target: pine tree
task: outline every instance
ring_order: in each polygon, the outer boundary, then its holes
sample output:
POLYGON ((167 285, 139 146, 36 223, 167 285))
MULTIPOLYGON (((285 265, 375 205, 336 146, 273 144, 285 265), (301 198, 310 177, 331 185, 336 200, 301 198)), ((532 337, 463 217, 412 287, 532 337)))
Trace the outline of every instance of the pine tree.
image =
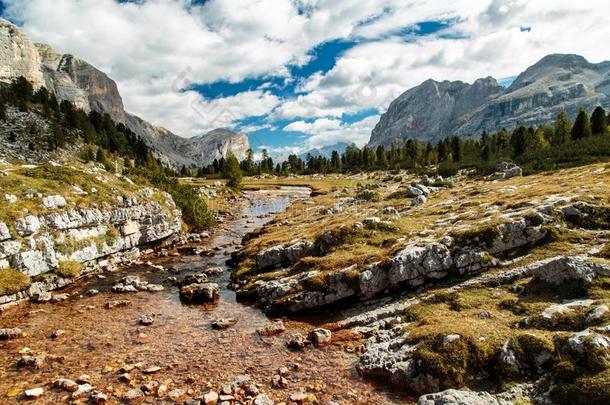
POLYGON ((485 144, 482 151, 482 158, 484 162, 489 162, 491 157, 491 154, 489 145, 485 144))
POLYGON ((572 129, 571 136, 574 140, 580 139, 588 137, 592 135, 591 125, 589 117, 585 110, 581 108, 577 116, 576 120, 572 129))
POLYGON ((571 135, 572 127, 572 123, 565 111, 561 111, 558 115, 556 119, 554 133, 550 143, 554 146, 561 145, 566 143, 569 139, 571 135))
POLYGON ((0 101, 0 120, 6 120, 7 116, 6 109, 6 105, 4 101, 0 101))
POLYGON ((512 148, 513 156, 517 157, 522 156, 525 151, 525 146, 527 138, 527 129, 522 126, 513 131, 510 139, 510 143, 512 148))
POLYGON ((65 138, 64 133, 62 129, 58 123, 53 124, 53 147, 56 148, 61 148, 65 146, 65 138))
POLYGON ((453 136, 451 140, 451 151, 452 157, 454 162, 460 162, 462 158, 462 143, 461 139, 457 136, 453 136))
POLYGON ((239 163, 235 156, 231 153, 227 156, 224 167, 223 177, 228 179, 227 186, 233 189, 237 190, 241 189, 243 180, 243 175, 239 166, 239 163))
POLYGON ((99 148, 98 149, 96 155, 96 161, 103 164, 106 162, 106 156, 104 151, 101 147, 99 148))
POLYGON ((598 106, 594 111, 591 117, 591 129, 593 135, 599 135, 604 134, 608 132, 608 124, 605 110, 602 107, 598 106))

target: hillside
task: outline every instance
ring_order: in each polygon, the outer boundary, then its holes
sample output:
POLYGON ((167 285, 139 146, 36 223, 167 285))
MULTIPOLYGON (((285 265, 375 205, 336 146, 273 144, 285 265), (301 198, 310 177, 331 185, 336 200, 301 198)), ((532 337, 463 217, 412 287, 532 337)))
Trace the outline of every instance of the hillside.
POLYGON ((190 139, 181 137, 165 129, 157 127, 125 111, 122 99, 115 82, 105 74, 86 62, 72 55, 61 55, 46 44, 34 44, 23 31, 8 21, 0 18, 0 82, 9 82, 21 76, 27 79, 36 90, 43 86, 56 95, 58 99, 71 102, 74 106, 87 112, 94 111, 109 115, 115 122, 124 124, 146 142, 158 159, 177 169, 183 166, 203 167, 212 163, 215 158, 225 156, 230 152, 241 158, 245 158, 249 145, 247 137, 230 131, 222 130, 223 136, 218 136, 218 130, 190 139))
POLYGON ((579 55, 548 55, 521 74, 508 89, 502 88, 494 78, 479 79, 472 84, 456 82, 429 80, 407 91, 391 103, 372 133, 369 146, 374 147, 381 145, 388 147, 395 143, 402 145, 408 139, 434 142, 449 136, 480 136, 483 131, 494 132, 503 128, 509 131, 519 126, 536 126, 553 120, 561 110, 574 118, 580 107, 591 110, 599 105, 606 106, 610 103, 610 62, 591 64, 579 55))

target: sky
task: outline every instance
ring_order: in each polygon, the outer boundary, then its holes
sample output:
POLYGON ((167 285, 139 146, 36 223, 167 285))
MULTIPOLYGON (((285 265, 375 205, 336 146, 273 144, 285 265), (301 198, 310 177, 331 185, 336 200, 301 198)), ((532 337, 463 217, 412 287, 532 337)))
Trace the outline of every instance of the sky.
POLYGON ((226 128, 247 134, 256 153, 265 148, 278 157, 344 142, 353 142, 362 147, 369 139, 372 130, 391 101, 408 89, 428 79, 473 81, 480 77, 494 76, 505 87, 521 72, 549 53, 577 53, 596 63, 610 59, 610 52, 604 45, 610 36, 608 0, 575 1, 571 0, 382 0, 147 0, 130 1, 102 0, 0 0, 0 14, 23 28, 34 41, 48 43, 60 52, 73 54, 96 66, 116 81, 128 111, 184 137, 198 136, 216 128, 226 128))

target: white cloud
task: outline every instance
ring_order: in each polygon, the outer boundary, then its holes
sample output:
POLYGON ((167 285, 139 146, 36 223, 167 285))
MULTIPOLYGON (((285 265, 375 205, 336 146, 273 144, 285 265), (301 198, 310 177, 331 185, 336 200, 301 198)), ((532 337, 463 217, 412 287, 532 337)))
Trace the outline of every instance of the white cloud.
POLYGON ((48 43, 62 52, 75 54, 106 72, 117 81, 127 109, 154 123, 186 136, 198 134, 215 126, 235 126, 236 120, 264 114, 272 126, 274 119, 317 119, 313 124, 332 124, 318 119, 328 118, 340 128, 307 129, 311 143, 321 144, 323 135, 333 139, 347 129, 362 143, 364 129, 340 122, 341 116, 372 108, 383 111, 396 96, 427 79, 472 81, 484 76, 511 77, 549 53, 579 53, 596 63, 609 58, 604 44, 610 35, 610 15, 604 12, 608 0, 591 0, 586 2, 533 0, 447 0, 441 3, 422 0, 209 0, 202 7, 185 0, 146 0, 119 4, 114 0, 4 0, 8 16, 23 23, 25 30, 37 41, 48 43), (272 94, 270 85, 212 102, 191 91, 179 92, 191 83, 210 83, 221 80, 239 82, 246 78, 282 76, 288 82, 299 80, 298 94, 281 99, 272 94), (306 78, 290 77, 289 66, 303 64, 311 59, 311 49, 325 41, 344 38, 355 39, 360 42, 341 56, 332 70, 306 78), (453 20, 458 22, 441 32, 425 36, 405 35, 404 28, 423 21, 453 20), (522 32, 523 27, 531 27, 531 32, 522 32))
POLYGON ((406 90, 430 78, 437 80, 459 80, 471 82, 481 77, 493 76, 497 78, 509 77, 519 73, 546 55, 552 53, 578 53, 597 63, 610 58, 607 50, 600 45, 610 36, 610 16, 598 12, 604 1, 580 2, 557 0, 550 8, 548 2, 541 0, 495 0, 486 2, 475 2, 469 7, 458 1, 450 2, 444 9, 436 4, 433 8, 417 1, 396 9, 402 11, 388 14, 357 31, 371 35, 379 35, 387 21, 386 30, 408 22, 409 15, 405 10, 412 9, 418 16, 410 22, 424 19, 425 14, 449 17, 453 15, 460 18, 458 23, 434 35, 406 38, 390 36, 360 44, 346 52, 337 62, 334 68, 325 74, 311 76, 299 89, 303 94, 292 100, 284 103, 274 112, 277 117, 286 118, 340 117, 344 113, 350 113, 369 108, 386 109, 391 101, 406 90), (522 30, 526 27, 531 28, 529 32, 522 30))
POLYGON ((379 120, 379 115, 373 115, 353 123, 346 123, 338 119, 321 118, 312 122, 296 121, 289 124, 283 128, 286 131, 292 131, 301 132, 309 135, 304 144, 299 150, 302 153, 312 149, 336 144, 340 142, 354 143, 362 148, 368 141, 372 130, 379 120))

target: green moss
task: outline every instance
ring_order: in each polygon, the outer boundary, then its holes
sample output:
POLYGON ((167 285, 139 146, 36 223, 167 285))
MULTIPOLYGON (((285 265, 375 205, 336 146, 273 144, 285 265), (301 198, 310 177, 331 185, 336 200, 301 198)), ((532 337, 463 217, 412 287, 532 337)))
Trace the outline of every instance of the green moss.
POLYGON ((518 335, 510 339, 510 345, 520 363, 529 367, 531 371, 535 372, 537 368, 536 357, 540 354, 546 352, 550 354, 554 353, 554 343, 549 339, 539 336, 527 333, 518 335))
POLYGON ((437 378, 447 386, 460 386, 464 384, 467 375, 471 374, 475 374, 489 369, 493 358, 493 350, 485 344, 467 336, 463 336, 447 344, 444 340, 445 336, 442 334, 435 334, 427 337, 420 341, 420 348, 414 353, 414 358, 419 366, 419 370, 423 373, 431 375, 437 378))
POLYGON ((379 201, 381 200, 381 196, 378 192, 365 189, 358 191, 355 196, 355 198, 359 200, 370 201, 379 201))
MULTIPOLYGON (((605 405, 610 403, 610 369, 591 375, 587 375, 581 376, 575 379, 568 379, 555 384, 554 388, 551 393, 551 397, 554 402, 560 405, 605 405)), ((574 377, 575 373, 567 373, 574 377)))
POLYGON ((26 275, 14 269, 8 268, 10 269, 0 269, 0 296, 14 294, 18 292, 22 291, 28 288, 31 284, 30 278, 26 275))
POLYGON ((83 269, 82 264, 77 262, 71 261, 63 261, 65 262, 60 262, 58 268, 54 272, 61 277, 65 278, 69 278, 71 279, 75 278, 80 274, 83 269))

